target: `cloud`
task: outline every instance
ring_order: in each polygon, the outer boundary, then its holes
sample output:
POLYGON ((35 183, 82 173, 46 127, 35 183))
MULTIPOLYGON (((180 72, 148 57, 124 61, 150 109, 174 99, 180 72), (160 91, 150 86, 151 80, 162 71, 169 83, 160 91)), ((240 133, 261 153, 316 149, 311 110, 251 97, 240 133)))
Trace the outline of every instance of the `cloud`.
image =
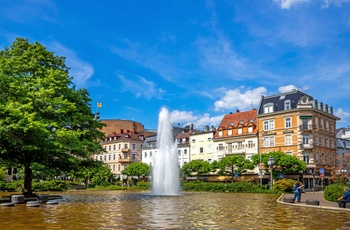
POLYGON ((336 116, 342 119, 344 119, 350 117, 350 113, 344 111, 340 108, 338 108, 338 109, 335 113, 336 116))
POLYGON ((289 9, 297 5, 311 1, 309 0, 272 0, 276 3, 279 4, 281 9, 289 9))
POLYGON ((89 63, 85 61, 80 59, 74 51, 67 48, 57 42, 53 42, 48 45, 49 49, 49 50, 53 50, 56 54, 61 56, 66 57, 66 64, 70 69, 70 73, 74 78, 73 77, 73 82, 79 87, 85 87, 87 84, 87 82, 91 77, 94 73, 94 69, 89 63))
POLYGON ((261 98, 261 96, 267 93, 267 89, 264 87, 260 87, 253 89, 249 89, 244 92, 241 93, 240 89, 237 89, 227 90, 223 88, 220 89, 224 94, 219 101, 214 102, 215 110, 214 108, 215 111, 226 110, 234 109, 236 108, 240 110, 245 110, 252 109, 253 105, 255 107, 259 105, 261 98))
POLYGON ((124 92, 127 91, 133 93, 137 98, 142 97, 146 98, 147 99, 156 98, 161 99, 165 92, 162 88, 157 88, 155 83, 151 81, 149 81, 143 77, 136 77, 133 79, 127 78, 123 75, 119 74, 117 75, 122 84, 121 88, 124 92))
POLYGON ((350 0, 324 0, 322 7, 324 8, 328 8, 332 5, 334 5, 338 7, 339 7, 344 3, 349 3, 350 1, 350 0))
POLYGON ((299 90, 298 89, 296 86, 292 85, 288 85, 286 86, 282 86, 278 88, 278 91, 281 93, 289 92, 295 89, 295 90, 299 90))
POLYGON ((172 123, 179 123, 183 125, 188 125, 192 124, 198 129, 203 128, 203 127, 208 125, 209 126, 214 125, 212 126, 217 127, 220 123, 221 122, 224 115, 221 115, 212 117, 207 113, 206 113, 202 115, 194 115, 193 112, 175 110, 170 113, 170 119, 172 123))

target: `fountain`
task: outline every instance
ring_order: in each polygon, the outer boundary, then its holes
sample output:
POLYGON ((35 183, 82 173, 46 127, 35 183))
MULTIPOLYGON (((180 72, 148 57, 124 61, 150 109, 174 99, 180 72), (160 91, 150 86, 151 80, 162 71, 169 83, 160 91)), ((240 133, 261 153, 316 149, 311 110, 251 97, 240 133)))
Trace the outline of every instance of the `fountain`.
POLYGON ((179 170, 178 161, 177 146, 173 138, 172 126, 171 125, 169 113, 167 109, 163 107, 159 115, 157 136, 158 148, 157 153, 153 156, 152 163, 153 168, 152 173, 152 194, 157 195, 177 195, 179 192, 179 170))

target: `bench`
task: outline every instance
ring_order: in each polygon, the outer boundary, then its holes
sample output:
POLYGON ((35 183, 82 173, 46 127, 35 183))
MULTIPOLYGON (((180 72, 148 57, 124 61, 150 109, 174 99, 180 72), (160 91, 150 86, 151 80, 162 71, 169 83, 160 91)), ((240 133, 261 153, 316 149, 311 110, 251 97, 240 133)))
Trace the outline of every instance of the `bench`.
POLYGON ((320 205, 320 201, 319 200, 309 199, 307 200, 306 201, 306 205, 314 205, 319 206, 320 205))
POLYGON ((85 185, 70 185, 70 187, 71 189, 80 190, 86 189, 85 185))

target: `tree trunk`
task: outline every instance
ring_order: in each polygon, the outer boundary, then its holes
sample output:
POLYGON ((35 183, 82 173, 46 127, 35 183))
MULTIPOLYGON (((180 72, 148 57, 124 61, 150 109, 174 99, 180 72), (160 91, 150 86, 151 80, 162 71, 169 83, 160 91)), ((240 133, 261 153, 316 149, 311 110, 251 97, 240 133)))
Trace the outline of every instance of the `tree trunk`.
POLYGON ((30 167, 30 163, 26 163, 25 165, 24 174, 24 184, 23 195, 26 197, 31 197, 33 196, 32 189, 32 169, 30 167))

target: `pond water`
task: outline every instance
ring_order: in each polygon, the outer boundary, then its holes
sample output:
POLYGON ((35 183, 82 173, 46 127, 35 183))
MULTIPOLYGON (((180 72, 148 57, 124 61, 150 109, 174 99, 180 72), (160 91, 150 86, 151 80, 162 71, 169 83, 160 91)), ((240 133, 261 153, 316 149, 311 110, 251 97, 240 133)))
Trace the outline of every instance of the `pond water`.
MULTIPOLYGON (((276 203, 277 195, 258 194, 220 193, 186 193, 176 196, 152 196, 142 192, 118 191, 68 191, 70 192, 54 193, 63 196, 58 205, 47 205, 43 204, 39 207, 28 207, 24 204, 19 204, 13 207, 0 206, 0 226, 1 230, 10 229, 133 229, 350 229, 350 224, 349 212, 326 210, 314 208, 281 205, 276 203)), ((1 192, 0 196, 10 195, 1 192)))

